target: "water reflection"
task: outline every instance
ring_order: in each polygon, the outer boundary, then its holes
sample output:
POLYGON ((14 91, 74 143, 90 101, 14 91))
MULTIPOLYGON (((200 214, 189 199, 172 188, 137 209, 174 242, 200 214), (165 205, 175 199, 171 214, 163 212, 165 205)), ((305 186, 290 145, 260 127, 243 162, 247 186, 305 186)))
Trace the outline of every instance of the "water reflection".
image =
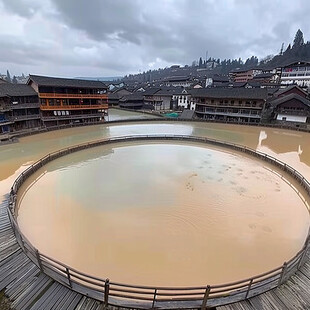
MULTIPOLYGON (((267 152, 267 153, 285 161, 287 159, 291 165, 305 174, 310 180, 310 134, 285 130, 281 130, 237 125, 231 125, 189 122, 183 124, 179 123, 165 123, 164 121, 159 123, 139 123, 127 125, 102 125, 80 128, 68 129, 21 138, 19 143, 0 146, 0 181, 6 179, 27 162, 36 160, 48 153, 55 150, 76 144, 119 135, 138 134, 152 134, 156 133, 169 134, 191 134, 197 136, 206 136, 208 137, 245 145, 252 148, 267 152), (262 142, 260 139, 262 130, 268 136, 262 142), (301 148, 303 152, 297 152, 301 148), (306 165, 300 165, 301 162, 306 165)), ((141 116, 141 114, 110 109, 110 116, 116 118, 123 118, 126 114, 129 119, 141 116)))

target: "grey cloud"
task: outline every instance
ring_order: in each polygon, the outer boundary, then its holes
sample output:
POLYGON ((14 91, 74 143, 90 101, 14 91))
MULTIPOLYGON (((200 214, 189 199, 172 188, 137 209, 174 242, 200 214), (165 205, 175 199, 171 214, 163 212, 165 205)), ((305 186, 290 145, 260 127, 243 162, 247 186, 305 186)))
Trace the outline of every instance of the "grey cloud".
POLYGON ((33 15, 38 10, 39 6, 37 3, 34 3, 28 0, 1 0, 1 1, 6 9, 11 12, 20 16, 25 17, 29 17, 33 15))
POLYGON ((80 68, 84 71, 104 70, 111 72, 125 73, 149 69, 148 64, 154 63, 164 65, 177 64, 190 64, 192 60, 197 59, 208 50, 209 56, 218 58, 249 57, 252 53, 262 57, 279 51, 282 42, 291 42, 297 29, 301 27, 307 40, 308 17, 307 12, 310 7, 310 2, 306 0, 285 1, 279 0, 262 0, 258 1, 238 0, 160 0, 154 1, 134 0, 0 0, 7 13, 22 16, 25 24, 22 34, 16 35, 13 39, 0 34, 0 58, 11 62, 41 65, 45 68, 59 67, 80 68))

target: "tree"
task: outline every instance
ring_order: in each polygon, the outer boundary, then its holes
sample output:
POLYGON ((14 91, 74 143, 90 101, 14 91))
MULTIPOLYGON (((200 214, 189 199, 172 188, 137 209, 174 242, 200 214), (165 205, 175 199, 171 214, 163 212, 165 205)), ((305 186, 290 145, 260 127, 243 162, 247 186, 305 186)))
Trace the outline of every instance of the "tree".
POLYGON ((299 28, 298 31, 296 33, 295 38, 293 44, 293 48, 297 48, 303 45, 304 45, 304 40, 302 31, 299 28))
POLYGON ((12 81, 13 84, 17 84, 18 82, 16 77, 14 74, 12 81))
POLYGON ((290 43, 284 53, 285 54, 289 53, 289 52, 291 49, 291 45, 290 43))
POLYGON ((274 56, 275 55, 269 54, 271 55, 268 55, 262 59, 261 58, 260 64, 265 64, 272 60, 274 56))
POLYGON ((11 83, 12 82, 11 79, 9 71, 7 70, 6 78, 7 82, 11 83))

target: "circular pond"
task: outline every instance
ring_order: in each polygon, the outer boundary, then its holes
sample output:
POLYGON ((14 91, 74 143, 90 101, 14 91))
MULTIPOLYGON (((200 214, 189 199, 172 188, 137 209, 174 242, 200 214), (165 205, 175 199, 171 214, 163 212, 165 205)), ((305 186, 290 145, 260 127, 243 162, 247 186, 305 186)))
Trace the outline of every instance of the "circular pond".
POLYGON ((154 142, 129 142, 112 144, 85 150, 60 158, 46 165, 27 180, 19 193, 18 222, 24 234, 41 252, 86 273, 120 282, 136 284, 169 286, 217 284, 243 279, 269 270, 279 266, 296 254, 301 248, 307 235, 309 224, 308 210, 292 186, 292 180, 281 177, 281 172, 264 162, 224 149, 196 143, 154 142))

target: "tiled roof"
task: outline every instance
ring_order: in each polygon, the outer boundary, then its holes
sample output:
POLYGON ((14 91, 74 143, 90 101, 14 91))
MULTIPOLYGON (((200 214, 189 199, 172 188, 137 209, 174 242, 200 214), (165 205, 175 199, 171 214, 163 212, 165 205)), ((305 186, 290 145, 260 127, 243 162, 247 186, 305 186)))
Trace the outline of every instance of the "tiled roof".
POLYGON ((0 78, 0 84, 7 83, 9 83, 7 81, 2 78, 0 78))
POLYGON ((225 82, 223 83, 229 82, 229 80, 228 76, 219 75, 215 75, 212 77, 214 83, 215 82, 225 82))
POLYGON ((308 93, 297 85, 291 85, 287 87, 282 89, 282 88, 278 90, 276 94, 274 95, 279 96, 286 93, 287 92, 295 88, 299 90, 305 94, 306 96, 307 94, 308 93))
POLYGON ((192 89, 190 92, 193 97, 198 97, 213 98, 217 99, 218 98, 225 98, 229 99, 234 98, 239 99, 261 99, 265 100, 267 97, 267 91, 266 89, 256 88, 221 88, 215 87, 217 88, 208 88, 192 89))
POLYGON ((79 79, 61 78, 43 76, 33 75, 29 75, 28 85, 30 80, 34 81, 34 82, 40 86, 62 87, 84 88, 86 88, 107 89, 107 87, 104 83, 100 81, 88 80, 79 79))
POLYGON ((303 97, 297 94, 293 93, 279 98, 278 98, 270 102, 274 107, 278 106, 278 105, 293 99, 297 100, 301 102, 306 105, 306 106, 310 108, 310 101, 303 97))
POLYGON ((187 76, 171 76, 173 77, 168 77, 164 79, 164 81, 175 82, 183 81, 187 81, 191 78, 187 76))
POLYGON ((144 90, 146 91, 142 92, 144 96, 151 96, 155 94, 162 89, 158 87, 150 87, 146 89, 144 90))
POLYGON ((258 74, 253 77, 253 79, 269 78, 272 78, 274 74, 272 73, 260 73, 262 74, 258 74))
POLYGON ((37 94, 34 89, 30 86, 24 84, 20 84, 2 83, 4 84, 0 84, 0 97, 5 97, 9 96, 9 97, 28 96, 37 96, 37 94))
POLYGON ((140 93, 135 93, 123 96, 123 97, 119 100, 123 102, 138 101, 142 101, 144 100, 144 96, 143 94, 145 93, 141 92, 143 93, 138 92, 140 93))

